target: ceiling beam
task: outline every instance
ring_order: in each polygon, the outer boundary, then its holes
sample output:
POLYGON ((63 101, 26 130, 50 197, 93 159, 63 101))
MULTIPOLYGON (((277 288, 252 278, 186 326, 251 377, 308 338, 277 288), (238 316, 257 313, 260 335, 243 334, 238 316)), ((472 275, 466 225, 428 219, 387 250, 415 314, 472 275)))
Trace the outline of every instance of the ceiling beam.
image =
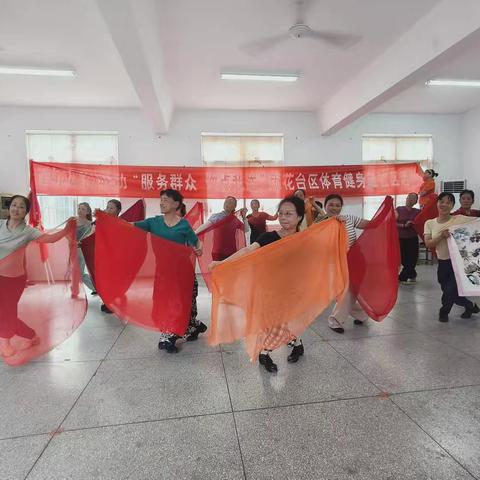
POLYGON ((394 43, 364 69, 346 83, 318 109, 318 120, 322 135, 329 135, 334 133, 419 81, 423 81, 441 65, 473 44, 480 42, 480 0, 442 0, 394 43))
POLYGON ((150 123, 155 134, 163 134, 168 131, 173 109, 173 102, 165 75, 163 57, 158 30, 157 14, 154 0, 133 1, 129 0, 95 0, 106 24, 110 35, 116 47, 141 103, 143 111, 150 123))

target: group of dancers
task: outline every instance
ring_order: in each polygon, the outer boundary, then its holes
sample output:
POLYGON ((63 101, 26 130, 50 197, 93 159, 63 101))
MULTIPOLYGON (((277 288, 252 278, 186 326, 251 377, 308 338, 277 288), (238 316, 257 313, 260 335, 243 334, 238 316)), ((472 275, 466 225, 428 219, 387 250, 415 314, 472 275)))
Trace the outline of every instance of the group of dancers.
MULTIPOLYGON (((250 204, 252 211, 248 216, 245 207, 236 213, 238 200, 230 195, 225 199, 222 211, 212 215, 195 231, 184 217, 186 212, 183 196, 177 190, 167 189, 160 192, 160 215, 132 223, 138 228, 167 240, 191 247, 196 256, 201 256, 203 245, 198 236, 220 221, 231 218, 234 226, 233 233, 237 230, 250 236, 250 244, 236 252, 230 241, 230 251, 212 252, 212 262, 209 267, 211 272, 220 265, 234 260, 333 217, 340 221, 345 228, 349 248, 357 241, 357 229, 369 228, 369 220, 348 214, 342 214, 344 201, 341 195, 329 194, 322 203, 316 198, 308 197, 303 189, 281 200, 274 215, 262 212, 260 202, 254 198, 250 204), (266 221, 279 222, 279 228, 268 232, 266 221)), ((7 357, 16 354, 15 348, 32 348, 39 340, 36 333, 18 317, 18 304, 26 285, 25 259, 11 254, 32 241, 48 243, 57 241, 64 232, 46 233, 27 225, 26 218, 30 209, 30 199, 16 194, 11 200, 8 219, 0 221, 0 355, 7 357), (11 340, 14 336, 21 337, 23 343, 12 345, 11 340), (1 292, 11 291, 14 285, 15 295, 6 295, 1 292), (8 284, 9 290, 2 287, 8 284)), ((438 281, 442 290, 442 305, 439 311, 439 320, 446 323, 454 303, 465 308, 461 318, 469 318, 480 311, 474 302, 459 296, 447 245, 450 227, 471 221, 471 217, 480 217, 480 211, 472 209, 475 192, 465 189, 460 195, 461 208, 453 212, 456 198, 450 193, 441 193, 437 200, 438 217, 426 221, 424 229, 425 246, 435 251, 438 259, 438 281)), ((408 195, 404 206, 396 207, 396 214, 402 264, 398 281, 414 285, 417 275, 415 268, 418 259, 419 241, 417 232, 412 226, 421 209, 414 208, 418 200, 422 209, 431 200, 433 179, 437 174, 432 170, 426 170, 421 191, 408 195)), ((287 344, 291 349, 287 361, 295 364, 304 353, 303 341, 282 325, 268 330, 258 361, 269 372, 277 372, 277 367, 270 355, 272 351, 287 344)), ((353 291, 349 289, 338 299, 328 318, 328 326, 338 334, 344 333, 346 320, 351 316, 355 325, 362 326, 368 319, 353 291)), ((207 330, 207 325, 197 320, 198 281, 194 279, 190 319, 183 335, 166 331, 160 333, 159 348, 169 353, 178 353, 177 341, 181 338, 186 341, 194 341, 207 330)), ((96 295, 96 286, 86 271, 85 261, 80 247, 82 241, 95 232, 94 211, 84 202, 78 205, 77 216, 67 222, 66 229, 71 222, 76 222, 79 262, 84 284, 96 295)), ((105 213, 118 218, 122 208, 120 201, 112 198, 107 204, 105 213)), ((111 313, 108 305, 102 304, 102 312, 111 313)))

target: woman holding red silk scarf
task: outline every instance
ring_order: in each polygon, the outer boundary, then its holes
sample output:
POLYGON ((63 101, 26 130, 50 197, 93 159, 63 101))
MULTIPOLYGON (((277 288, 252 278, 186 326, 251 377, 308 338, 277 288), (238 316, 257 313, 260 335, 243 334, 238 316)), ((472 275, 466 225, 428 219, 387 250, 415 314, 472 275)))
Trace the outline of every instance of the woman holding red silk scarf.
MULTIPOLYGON (((152 234, 183 245, 188 245, 193 247, 196 255, 201 255, 202 251, 202 247, 201 243, 189 224, 184 218, 181 218, 181 209, 183 201, 183 197, 178 191, 171 189, 167 189, 160 192, 160 207, 163 215, 150 218, 134 223, 135 226, 152 234)), ((194 292, 192 300, 192 307, 189 324, 185 336, 186 340, 196 340, 199 333, 205 332, 207 327, 196 319, 197 314, 196 299, 198 292, 198 286, 194 286, 194 292)), ((165 350, 169 353, 176 353, 178 349, 175 344, 179 336, 170 332, 161 332, 159 344, 159 349, 165 350)))
POLYGON ((12 254, 33 240, 42 243, 51 243, 55 242, 64 236, 64 231, 71 227, 71 223, 75 219, 70 219, 64 229, 53 234, 47 234, 26 224, 25 219, 30 209, 30 201, 22 195, 14 195, 11 200, 8 219, 0 221, 0 261, 11 257, 11 261, 7 260, 1 262, 0 269, 0 355, 4 357, 10 357, 16 354, 16 350, 11 343, 11 339, 16 335, 24 340, 20 348, 24 350, 37 345, 40 341, 35 331, 18 318, 18 304, 26 286, 25 257, 24 251, 18 256, 12 254))
MULTIPOLYGON (((350 289, 345 294, 342 300, 338 301, 328 319, 328 325, 330 329, 340 334, 344 333, 344 321, 351 315, 354 319, 354 325, 362 325, 368 318, 350 289)), ((330 217, 338 217, 344 224, 347 232, 348 246, 350 248, 356 240, 356 229, 365 229, 368 225, 370 221, 351 215, 340 215, 343 207, 343 198, 337 194, 331 194, 326 197, 325 202, 326 215, 316 218, 315 224, 330 217)))

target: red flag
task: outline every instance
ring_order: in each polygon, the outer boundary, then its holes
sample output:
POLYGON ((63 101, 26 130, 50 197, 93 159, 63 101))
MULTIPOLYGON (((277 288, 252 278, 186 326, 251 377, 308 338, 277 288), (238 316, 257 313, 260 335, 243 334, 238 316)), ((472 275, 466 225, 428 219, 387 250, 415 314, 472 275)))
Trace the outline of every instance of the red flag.
POLYGON ((188 221, 194 231, 198 229, 204 222, 204 212, 203 203, 197 201, 194 206, 187 213, 184 218, 188 221))
POLYGON ((234 214, 230 214, 223 219, 210 226, 198 234, 199 239, 203 242, 203 254, 198 259, 200 270, 207 286, 211 291, 211 275, 207 268, 212 261, 223 260, 242 248, 246 246, 244 224, 234 214))
POLYGON ((392 197, 387 196, 366 229, 348 251, 348 263, 351 288, 361 306, 370 318, 380 322, 386 317, 396 303, 398 287, 398 274, 400 263, 400 252, 398 235, 392 197))
POLYGON ((429 201, 421 210, 415 218, 413 222, 413 226, 418 235, 424 240, 424 226, 427 220, 429 220, 438 217, 438 212, 437 203, 438 197, 434 194, 429 201))
MULTIPOLYGON (((4 361, 11 365, 20 365, 40 356, 57 346, 69 337, 82 322, 85 316, 87 305, 80 280, 74 222, 72 222, 61 239, 50 245, 50 258, 48 263, 43 262, 37 242, 33 241, 0 260, 0 337, 8 339, 11 346, 10 354, 4 357, 4 361)), ((6 346, 2 346, 3 352, 4 356, 6 346)))
POLYGON ((97 217, 95 262, 96 284, 97 291, 107 306, 122 319, 148 329, 180 335, 184 335, 190 318, 194 276, 195 255, 192 248, 172 242, 151 234, 119 219, 100 213, 97 217))

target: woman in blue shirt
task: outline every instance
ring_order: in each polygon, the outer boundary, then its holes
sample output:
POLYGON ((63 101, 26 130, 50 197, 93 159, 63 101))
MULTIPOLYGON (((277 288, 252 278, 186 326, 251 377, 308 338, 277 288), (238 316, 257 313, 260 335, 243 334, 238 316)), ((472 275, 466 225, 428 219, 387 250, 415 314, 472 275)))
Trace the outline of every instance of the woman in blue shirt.
MULTIPOLYGON (((194 232, 187 220, 181 217, 181 208, 183 201, 183 197, 178 191, 171 189, 167 189, 160 192, 160 207, 162 215, 149 218, 138 222, 134 222, 135 226, 160 237, 180 244, 192 246, 197 256, 201 255, 202 251, 202 246, 200 241, 194 232)), ((184 338, 188 341, 196 340, 199 333, 205 332, 208 328, 202 323, 197 321, 197 310, 196 299, 198 292, 198 284, 195 278, 190 321, 184 338)), ((159 344, 159 349, 164 349, 169 353, 176 353, 178 350, 175 344, 178 336, 170 332, 161 332, 159 344)))

